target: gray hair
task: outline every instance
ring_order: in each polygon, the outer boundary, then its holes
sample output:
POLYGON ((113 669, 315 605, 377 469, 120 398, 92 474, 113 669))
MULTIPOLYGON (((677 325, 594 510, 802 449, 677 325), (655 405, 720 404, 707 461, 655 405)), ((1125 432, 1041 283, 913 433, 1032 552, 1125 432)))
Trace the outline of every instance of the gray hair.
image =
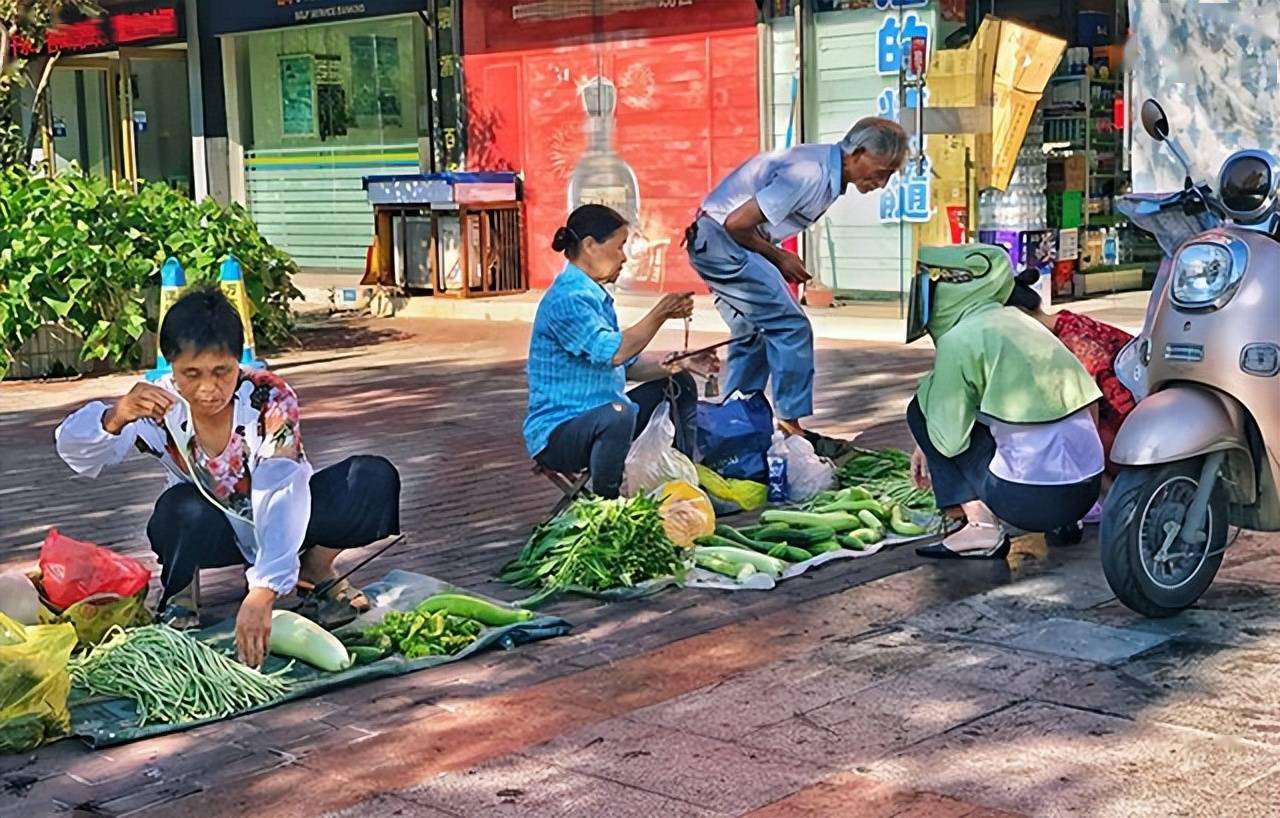
POLYGON ((876 117, 867 117, 858 121, 849 131, 839 144, 842 153, 848 155, 862 149, 879 157, 892 160, 895 166, 900 167, 906 160, 909 150, 909 139, 904 129, 898 123, 888 119, 876 117))

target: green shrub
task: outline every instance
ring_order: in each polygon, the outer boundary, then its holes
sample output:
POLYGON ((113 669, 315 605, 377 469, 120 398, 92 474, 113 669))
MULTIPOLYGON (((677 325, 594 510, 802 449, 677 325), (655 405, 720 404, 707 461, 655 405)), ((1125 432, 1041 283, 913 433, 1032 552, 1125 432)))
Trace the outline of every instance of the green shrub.
POLYGON ((256 343, 269 347, 288 337, 293 324, 288 301, 300 295, 290 282, 298 269, 290 257, 266 242, 245 210, 237 205, 226 208, 209 199, 198 203, 160 184, 147 185, 137 192, 112 186, 104 179, 64 173, 53 180, 34 176, 22 169, 13 168, 0 172, 0 336, 5 340, 0 355, 0 378, 24 340, 43 322, 57 322, 86 338, 81 356, 129 369, 144 364, 141 339, 150 326, 158 296, 160 268, 167 257, 174 256, 184 267, 188 284, 216 280, 222 258, 235 254, 245 271, 245 286, 253 307, 253 325, 256 343))

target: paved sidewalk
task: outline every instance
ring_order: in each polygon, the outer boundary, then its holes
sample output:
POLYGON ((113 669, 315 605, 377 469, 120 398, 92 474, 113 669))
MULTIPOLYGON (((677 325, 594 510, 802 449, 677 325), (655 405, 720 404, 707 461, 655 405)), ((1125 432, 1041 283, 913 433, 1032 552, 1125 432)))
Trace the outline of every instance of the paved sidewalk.
MULTIPOLYGON (((765 594, 680 590, 618 605, 568 599, 549 608, 576 624, 572 635, 427 671, 350 688, 187 732, 95 752, 66 740, 29 755, 0 757, 0 816, 82 815, 623 816, 638 815, 867 816, 1275 816, 1280 799, 1280 563, 1276 539, 1247 534, 1229 553, 1220 578, 1198 609, 1168 621, 1148 622, 1118 607, 1104 584, 1094 544, 1049 552, 1040 537, 1023 538, 1007 562, 929 564, 904 548, 822 567, 765 594)), ((406 549, 357 575, 369 580, 393 566, 420 570, 505 599, 517 594, 490 579, 556 497, 529 473, 519 438, 527 325, 399 319, 314 335, 311 348, 274 361, 301 394, 307 452, 321 465, 362 450, 386 454, 403 470, 406 549)), ((31 560, 48 525, 150 559, 141 531, 163 478, 139 460, 110 480, 74 480, 52 452, 51 429, 65 412, 90 396, 120 394, 133 378, 119 376, 64 384, 0 384, 0 568, 31 560)), ((816 427, 876 445, 907 443, 900 415, 929 354, 894 346, 825 343, 819 353, 821 403, 816 427)), ((211 618, 234 611, 241 579, 230 569, 213 573, 211 618)))
MULTIPOLYGON (((832 341, 857 341, 884 344, 900 344, 905 336, 905 321, 896 302, 808 309, 816 337, 832 341)), ((532 291, 527 293, 490 299, 459 299, 418 296, 401 303, 399 314, 404 317, 452 320, 475 320, 531 323, 542 292, 532 291)), ((1135 334, 1141 329, 1150 292, 1138 291, 1105 296, 1051 306, 1050 311, 1061 309, 1081 312, 1135 334)), ((696 296, 692 325, 695 330, 722 333, 724 324, 709 296, 696 296)), ((619 319, 623 325, 636 323, 654 303, 652 295, 621 293, 618 298, 619 319)))

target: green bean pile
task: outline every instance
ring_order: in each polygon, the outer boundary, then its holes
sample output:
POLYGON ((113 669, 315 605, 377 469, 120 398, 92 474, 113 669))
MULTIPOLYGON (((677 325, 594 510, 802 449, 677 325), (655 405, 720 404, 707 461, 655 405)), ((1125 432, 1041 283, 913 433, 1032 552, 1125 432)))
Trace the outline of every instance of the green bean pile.
POLYGON ((273 674, 263 674, 219 653, 211 647, 165 625, 153 625, 126 630, 113 627, 101 643, 84 656, 72 660, 69 665, 73 683, 95 694, 132 699, 139 715, 138 728, 155 723, 175 724, 221 718, 277 699, 287 691, 287 683, 280 678, 293 664, 273 674))

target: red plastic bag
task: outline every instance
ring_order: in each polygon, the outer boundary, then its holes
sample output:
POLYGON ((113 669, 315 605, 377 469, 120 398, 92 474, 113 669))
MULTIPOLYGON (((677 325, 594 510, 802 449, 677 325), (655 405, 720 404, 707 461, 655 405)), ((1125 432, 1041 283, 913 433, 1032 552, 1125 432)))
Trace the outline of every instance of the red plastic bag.
POLYGON ((42 585, 46 598, 56 606, 63 609, 88 597, 100 594, 113 594, 123 597, 129 597, 146 588, 150 579, 150 570, 137 560, 91 543, 82 542, 62 535, 55 529, 50 529, 42 546, 39 563, 42 574, 42 585))

